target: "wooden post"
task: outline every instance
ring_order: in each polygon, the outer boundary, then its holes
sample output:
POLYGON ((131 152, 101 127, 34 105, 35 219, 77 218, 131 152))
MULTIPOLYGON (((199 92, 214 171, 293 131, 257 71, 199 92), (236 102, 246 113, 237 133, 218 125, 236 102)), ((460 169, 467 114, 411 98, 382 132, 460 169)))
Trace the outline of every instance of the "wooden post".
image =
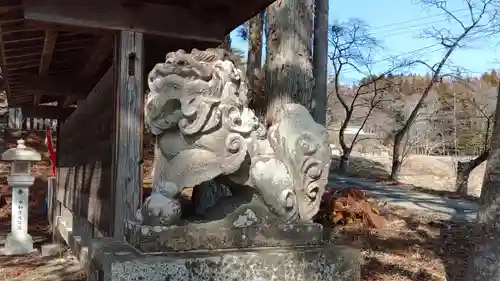
POLYGON ((142 183, 142 151, 143 117, 141 113, 144 102, 143 77, 144 62, 143 43, 143 34, 131 31, 120 31, 119 38, 114 45, 119 49, 115 53, 118 57, 116 68, 117 72, 116 115, 116 131, 114 160, 116 172, 114 176, 115 182, 114 237, 120 240, 124 239, 123 231, 124 219, 134 219, 136 210, 139 206, 142 183))
MULTIPOLYGON (((63 124, 63 120, 58 120, 55 134, 56 138, 55 148, 56 154, 56 173, 54 191, 54 205, 52 210, 53 214, 53 220, 54 224, 52 226, 53 228, 51 229, 52 233, 52 240, 57 241, 56 233, 55 228, 56 222, 55 218, 62 215, 61 204, 57 199, 58 197, 57 193, 59 192, 59 181, 63 180, 60 176, 59 159, 59 149, 60 139, 59 134, 60 128, 63 124)), ((57 105, 57 109, 60 109, 62 106, 62 101, 58 99, 57 105)))
POLYGON ((11 129, 15 129, 15 122, 16 112, 15 108, 9 108, 8 111, 8 118, 9 116, 8 124, 8 128, 11 129))
POLYGON ((23 116, 22 112, 20 108, 16 108, 16 129, 22 130, 23 128, 23 116))

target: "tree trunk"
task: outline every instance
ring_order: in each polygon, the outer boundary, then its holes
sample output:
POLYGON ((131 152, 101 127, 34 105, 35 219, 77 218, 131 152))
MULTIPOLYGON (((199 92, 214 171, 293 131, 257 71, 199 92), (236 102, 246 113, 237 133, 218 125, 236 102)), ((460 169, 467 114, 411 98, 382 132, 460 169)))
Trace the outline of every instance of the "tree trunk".
POLYGON ((248 84, 251 89, 254 85, 254 79, 256 71, 261 70, 262 44, 262 40, 263 18, 263 13, 256 14, 256 16, 249 20, 248 48, 247 64, 246 75, 248 80, 248 84))
POLYGON ((224 39, 223 43, 220 45, 220 49, 221 48, 229 52, 231 52, 231 41, 230 34, 227 34, 224 39))
POLYGON ((486 161, 489 153, 487 149, 480 155, 476 158, 470 161, 462 162, 458 161, 457 165, 456 174, 456 191, 459 195, 464 196, 468 196, 468 182, 470 174, 473 170, 483 162, 486 161))
POLYGON ((312 94, 312 101, 311 105, 314 119, 319 123, 326 126, 326 115, 327 93, 327 64, 329 60, 328 57, 328 18, 329 0, 315 0, 314 34, 313 49, 313 75, 315 82, 312 94))
POLYGON ((457 193, 462 196, 466 196, 468 193, 468 182, 470 174, 472 171, 472 169, 468 169, 467 164, 469 163, 465 162, 460 162, 460 160, 457 164, 456 175, 456 182, 455 184, 457 193))
POLYGON ((262 40, 264 20, 264 13, 260 13, 249 20, 248 49, 247 62, 246 75, 249 89, 251 93, 251 99, 249 107, 255 110, 256 114, 259 116, 263 115, 262 112, 265 111, 265 102, 261 88, 261 81, 257 81, 257 76, 260 76, 260 72, 262 64, 262 40))
POLYGON ((474 232, 471 236, 471 250, 469 254, 468 267, 465 280, 469 281, 500 281, 500 195, 500 104, 500 85, 497 101, 495 119, 488 160, 484 177, 481 195, 482 207, 478 213, 476 226, 474 232))
POLYGON ((350 157, 350 152, 347 152, 342 154, 340 159, 339 170, 342 174, 344 174, 348 172, 349 161, 350 157))
POLYGON ((276 51, 271 49, 272 46, 269 45, 270 37, 269 35, 270 31, 269 32, 270 23, 273 19, 272 15, 270 15, 271 5, 266 8, 264 16, 264 24, 263 29, 266 42, 266 54, 264 64, 264 69, 267 69, 268 62, 269 60, 269 53, 272 53, 276 51))
POLYGON ((399 179, 401 169, 402 165, 402 161, 401 161, 397 159, 393 159, 392 163, 390 179, 394 181, 398 181, 399 179))
POLYGON ((310 105, 312 90, 314 82, 311 59, 313 24, 313 0, 280 0, 271 5, 268 13, 269 29, 267 45, 268 49, 268 63, 266 66, 266 102, 267 106, 266 119, 266 124, 272 124, 275 117, 284 104, 291 103, 298 103, 310 109, 310 105))
POLYGON ((401 149, 401 144, 404 134, 402 135, 396 134, 395 139, 393 146, 393 150, 392 163, 390 178, 391 180, 396 181, 399 179, 399 175, 401 168, 402 164, 401 149))

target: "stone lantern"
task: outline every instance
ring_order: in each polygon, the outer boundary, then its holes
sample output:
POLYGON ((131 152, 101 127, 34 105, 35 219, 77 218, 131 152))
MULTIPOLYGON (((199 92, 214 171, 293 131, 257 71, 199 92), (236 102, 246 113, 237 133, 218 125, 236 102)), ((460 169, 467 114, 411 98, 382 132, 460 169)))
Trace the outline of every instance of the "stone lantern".
POLYGON ((11 232, 6 236, 4 254, 9 255, 13 255, 26 254, 34 251, 32 237, 28 233, 28 217, 29 195, 29 187, 33 185, 35 177, 31 175, 31 162, 41 160, 41 156, 36 150, 25 147, 25 140, 18 140, 16 148, 9 149, 2 154, 2 160, 11 162, 11 173, 7 178, 9 186, 12 187, 12 201, 11 232))

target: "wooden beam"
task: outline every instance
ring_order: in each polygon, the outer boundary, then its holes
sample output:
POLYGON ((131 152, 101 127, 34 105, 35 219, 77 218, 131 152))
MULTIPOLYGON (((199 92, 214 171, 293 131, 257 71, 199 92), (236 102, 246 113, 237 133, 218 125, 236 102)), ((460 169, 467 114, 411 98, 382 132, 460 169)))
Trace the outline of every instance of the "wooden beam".
POLYGON ((170 6, 158 5, 144 3, 139 6, 129 7, 122 5, 121 0, 72 0, 69 6, 67 0, 23 0, 25 19, 44 22, 52 22, 69 25, 83 26, 93 28, 104 28, 116 30, 126 30, 170 37, 213 42, 218 43, 222 42, 226 28, 223 24, 219 23, 201 21, 187 9, 170 6))
POLYGON ((130 31, 121 31, 117 44, 119 48, 117 67, 118 67, 117 80, 116 103, 115 107, 116 111, 116 133, 114 146, 114 157, 116 172, 114 177, 116 190, 115 189, 114 238, 123 239, 124 219, 134 219, 136 210, 139 206, 141 196, 142 178, 142 153, 143 117, 142 110, 144 101, 143 80, 144 58, 144 47, 143 34, 130 31))
POLYGON ((108 57, 112 50, 114 41, 112 34, 111 36, 103 36, 98 40, 96 44, 92 49, 89 54, 87 62, 81 71, 80 76, 85 77, 90 76, 96 73, 105 59, 108 57))
POLYGON ((62 104, 62 107, 67 108, 65 107, 69 107, 78 99, 73 96, 69 96, 65 98, 62 104))
POLYGON ((38 93, 34 95, 33 100, 33 106, 37 106, 41 103, 42 95, 43 94, 38 93))
POLYGON ((62 120, 66 119, 74 110, 74 108, 60 108, 56 106, 44 106, 39 105, 39 106, 21 106, 22 113, 24 117, 33 118, 46 118, 62 120))
MULTIPOLYGON (((45 32, 44 44, 40 61, 39 71, 39 75, 43 76, 47 74, 48 71, 51 64, 55 46, 57 40, 58 32, 54 30, 47 29, 45 32)), ((36 106, 41 102, 42 94, 36 94, 33 101, 33 105, 36 106)))
POLYGON ((0 70, 1 74, 0 81, 0 85, 2 85, 2 88, 6 90, 7 96, 8 97, 9 97, 11 93, 10 86, 8 82, 8 78, 9 76, 8 71, 6 65, 5 46, 3 40, 2 28, 0 25, 0 70))
MULTIPOLYGON (((18 10, 22 9, 22 5, 20 5, 17 3, 12 3, 13 5, 6 4, 8 5, 4 6, 0 6, 0 13, 5 13, 10 12, 14 10, 18 10)), ((17 2, 16 0, 15 2, 17 2)))
POLYGON ((20 78, 20 82, 21 88, 26 91, 31 93, 52 96, 74 96, 78 98, 85 98, 91 89, 89 86, 92 82, 88 79, 78 79, 71 76, 46 76, 31 75, 20 78))
POLYGON ((44 75, 47 73, 51 63, 55 46, 58 34, 58 32, 54 30, 45 30, 44 46, 43 47, 40 63, 39 71, 39 75, 44 75))
POLYGON ((88 34, 103 35, 108 35, 114 32, 113 31, 102 27, 93 27, 77 26, 73 25, 71 26, 57 23, 53 22, 45 22, 29 20, 25 20, 17 26, 9 26, 7 30, 3 33, 16 32, 21 30, 30 29, 38 30, 43 29, 49 29, 56 30, 60 32, 66 31, 67 32, 72 32, 88 34))
MULTIPOLYGON (((114 42, 114 37, 111 35, 107 35, 101 37, 89 53, 87 63, 85 64, 80 72, 80 77, 89 77, 96 73, 106 58, 108 57, 112 50, 114 42)), ((62 105, 64 107, 68 107, 74 103, 78 98, 77 96, 68 96, 64 101, 62 105)))
POLYGON ((143 4, 142 0, 121 0, 121 5, 125 6, 126 7, 135 7, 139 6, 143 4))

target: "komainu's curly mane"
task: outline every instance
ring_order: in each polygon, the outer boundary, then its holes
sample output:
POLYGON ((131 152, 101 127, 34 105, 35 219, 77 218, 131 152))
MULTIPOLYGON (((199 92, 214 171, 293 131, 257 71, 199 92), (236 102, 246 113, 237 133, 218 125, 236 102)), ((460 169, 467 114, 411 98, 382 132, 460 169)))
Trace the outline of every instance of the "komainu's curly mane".
POLYGON ((248 105, 246 84, 242 82, 243 73, 229 61, 223 59, 227 56, 223 50, 211 49, 200 51, 195 49, 190 54, 181 50, 167 54, 165 63, 160 63, 155 66, 148 76, 148 80, 150 91, 147 97, 145 111, 146 123, 150 128, 153 134, 158 135, 163 131, 178 127, 183 134, 189 135, 209 131, 219 124, 223 110, 237 110, 241 113, 248 105))

